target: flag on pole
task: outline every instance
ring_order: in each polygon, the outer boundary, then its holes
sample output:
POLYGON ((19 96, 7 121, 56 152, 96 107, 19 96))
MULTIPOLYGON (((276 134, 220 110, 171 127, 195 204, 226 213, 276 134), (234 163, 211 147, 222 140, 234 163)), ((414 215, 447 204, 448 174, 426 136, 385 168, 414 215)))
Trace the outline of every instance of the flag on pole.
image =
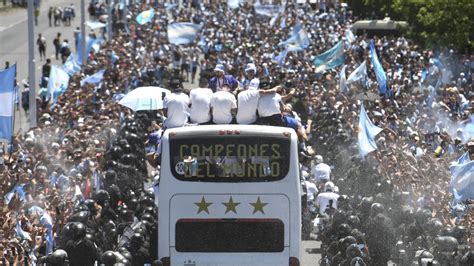
POLYGON ((356 40, 354 39, 356 39, 354 34, 353 33, 350 29, 346 29, 345 31, 345 35, 346 39, 348 42, 350 44, 356 40))
POLYGON ((77 54, 71 53, 67 59, 63 66, 64 71, 70 75, 70 76, 74 76, 73 75, 81 70, 81 65, 79 61, 78 62, 77 54))
MULTIPOLYGON (((367 79, 367 72, 366 61, 365 61, 359 65, 349 76, 346 81, 346 84, 350 84, 354 82, 360 81, 366 81, 367 79)), ((364 82, 365 85, 366 82, 364 82)))
POLYGON ((340 79, 339 86, 340 91, 343 93, 347 93, 348 91, 348 87, 346 81, 346 72, 345 74, 346 68, 348 66, 344 65, 339 75, 340 79))
POLYGON ((274 60, 278 62, 279 66, 282 66, 284 62, 288 52, 288 48, 284 49, 286 50, 281 51, 279 55, 274 58, 274 60))
POLYGON ((375 72, 376 76, 379 86, 379 93, 382 94, 386 94, 387 92, 387 81, 385 73, 376 53, 373 40, 371 40, 370 45, 370 50, 372 62, 375 72))
POLYGON ((376 145, 375 140, 376 135, 382 131, 382 128, 375 126, 370 120, 366 112, 363 103, 360 109, 358 129, 358 145, 359 153, 363 159, 368 153, 369 153, 377 149, 376 145))
POLYGON ((155 11, 152 7, 151 9, 141 12, 138 16, 137 14, 136 20, 138 24, 143 25, 152 21, 155 15, 155 11))
POLYGON ((181 23, 175 23, 168 25, 167 31, 168 35, 169 42, 176 45, 193 43, 195 39, 196 39, 201 28, 199 25, 192 23, 185 22, 181 23))
POLYGON ((92 75, 87 77, 80 81, 80 83, 81 87, 85 85, 86 83, 93 84, 98 84, 102 81, 105 71, 106 70, 101 70, 96 73, 92 75))
POLYGON ((15 88, 16 64, 7 69, 0 71, 0 139, 4 139, 8 141, 12 141, 13 131, 14 104, 15 88))
POLYGON ((53 97, 53 101, 55 102, 60 95, 68 88, 69 76, 63 69, 57 66, 53 65, 52 64, 48 83, 48 92, 51 97, 53 97))
POLYGON ((292 34, 289 39, 278 44, 281 45, 287 46, 288 51, 299 51, 304 49, 308 47, 310 43, 307 32, 304 30, 303 26, 299 23, 298 23, 294 26, 292 34))
POLYGON ((327 70, 334 68, 343 64, 345 59, 343 45, 342 41, 340 41, 333 47, 327 51, 322 54, 319 55, 314 58, 313 63, 316 67, 316 73, 321 73, 327 70))

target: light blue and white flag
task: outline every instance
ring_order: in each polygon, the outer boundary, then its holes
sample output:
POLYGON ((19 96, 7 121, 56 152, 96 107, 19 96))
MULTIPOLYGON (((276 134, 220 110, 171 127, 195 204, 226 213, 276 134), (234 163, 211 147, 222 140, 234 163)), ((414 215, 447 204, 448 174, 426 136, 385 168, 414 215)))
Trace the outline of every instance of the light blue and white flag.
POLYGON ((102 81, 105 71, 106 70, 101 70, 96 73, 90 76, 88 76, 82 80, 80 81, 80 85, 83 86, 87 83, 92 84, 98 84, 102 81))
POLYGON ((465 152, 456 162, 452 162, 449 168, 452 174, 453 173, 458 169, 459 165, 460 166, 471 161, 470 159, 469 152, 465 152))
POLYGON ((474 161, 470 161, 456 167, 454 172, 452 178, 450 185, 451 191, 455 189, 460 198, 459 201, 464 201, 470 199, 474 199, 474 161))
POLYGON ((287 27, 286 22, 286 17, 282 16, 280 20, 280 28, 283 29, 287 27))
POLYGON ((48 212, 49 211, 44 211, 40 219, 40 224, 48 228, 52 228, 53 226, 53 222, 52 218, 48 212))
POLYGON ((26 195, 23 189, 23 186, 21 185, 16 185, 13 189, 4 196, 4 200, 6 204, 9 204, 16 193, 17 194, 18 194, 19 199, 22 201, 23 201, 27 198, 25 198, 26 195))
POLYGON ((115 64, 119 59, 119 58, 113 49, 111 52, 111 59, 112 65, 116 65, 115 64))
POLYGON ((17 221, 15 229, 16 235, 18 237, 21 239, 25 239, 31 241, 32 241, 31 237, 29 233, 24 231, 21 227, 21 222, 19 221, 17 221))
POLYGON ((227 5, 229 9, 235 9, 239 7, 239 5, 240 1, 238 0, 228 0, 227 5))
POLYGON ((152 7, 151 9, 144 11, 137 15, 136 20, 138 24, 143 25, 152 21, 155 15, 155 11, 152 7))
POLYGON ((266 16, 271 17, 278 13, 280 13, 284 10, 285 6, 279 5, 263 5, 259 3, 261 2, 258 2, 254 4, 254 7, 256 14, 262 15, 266 16))
POLYGON ((344 65, 339 74, 340 81, 339 84, 340 91, 343 93, 347 93, 348 92, 348 88, 346 80, 346 72, 345 74, 346 68, 348 66, 344 65))
POLYGON ((343 64, 345 59, 344 50, 342 41, 340 41, 333 47, 327 51, 322 54, 319 55, 314 58, 313 63, 316 67, 316 73, 321 73, 327 70, 334 68, 343 64))
POLYGON ((48 228, 50 229, 47 229, 45 237, 46 243, 46 247, 45 254, 47 255, 53 252, 54 248, 54 241, 53 232, 52 228, 48 228))
POLYGON ((288 52, 288 48, 284 49, 286 50, 281 51, 279 55, 274 58, 275 61, 278 62, 279 66, 282 66, 284 62, 288 52))
POLYGON ((377 149, 375 139, 376 135, 382 131, 382 128, 375 126, 368 117, 363 104, 362 104, 360 109, 358 129, 358 148, 360 156, 363 158, 369 153, 377 149))
POLYGON ((366 84, 367 76, 367 72, 366 61, 365 61, 359 65, 348 77, 346 83, 347 84, 351 84, 351 83, 360 81, 364 83, 362 84, 366 84))
POLYGON ((387 82, 386 75, 376 53, 374 44, 373 40, 371 40, 370 45, 370 49, 371 57, 374 69, 379 86, 379 93, 382 94, 386 94, 387 92, 387 82))
POLYGON ((176 45, 193 43, 195 39, 196 39, 201 28, 199 25, 192 23, 186 22, 182 22, 184 23, 175 23, 168 25, 167 31, 168 35, 169 42, 176 45))
POLYGON ((0 139, 4 139, 8 141, 12 141, 13 131, 13 127, 14 105, 16 68, 16 64, 7 69, 0 71, 0 139))
POLYGON ((28 210, 28 212, 31 216, 31 214, 41 215, 45 212, 44 209, 36 205, 31 206, 28 210))
POLYGON ((72 76, 81 70, 81 65, 79 61, 78 62, 77 54, 71 53, 67 59, 63 66, 65 72, 72 76))
POLYGON ((279 45, 282 45, 287 46, 288 51, 292 52, 293 51, 300 51, 308 47, 310 43, 307 32, 304 30, 303 26, 299 23, 298 23, 293 27, 293 31, 292 34, 288 40, 279 43, 279 45))
POLYGON ((165 4, 165 8, 168 12, 169 11, 179 6, 177 5, 179 4, 165 3, 165 4))
POLYGON ((60 95, 65 92, 68 87, 69 79, 70 78, 67 72, 66 72, 60 67, 53 65, 52 64, 48 83, 48 92, 51 97, 53 97, 53 99, 54 103, 60 95))
POLYGON ((348 42, 350 44, 356 40, 354 39, 356 39, 354 34, 353 33, 350 29, 346 29, 345 31, 345 35, 346 39, 348 42))
POLYGON ((107 25, 107 24, 96 21, 88 21, 85 23, 86 25, 87 26, 93 30, 95 29, 102 28, 106 27, 107 25))

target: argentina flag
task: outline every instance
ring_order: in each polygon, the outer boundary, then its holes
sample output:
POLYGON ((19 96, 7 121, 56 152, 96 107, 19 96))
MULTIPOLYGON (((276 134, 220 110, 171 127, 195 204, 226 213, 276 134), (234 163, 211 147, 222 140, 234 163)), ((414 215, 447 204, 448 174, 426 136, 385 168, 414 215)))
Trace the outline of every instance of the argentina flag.
POLYGON ((363 158, 369 153, 377 149, 377 146, 375 140, 376 135, 382 131, 382 128, 375 126, 370 120, 362 103, 360 110, 358 129, 358 148, 360 156, 363 158))
POLYGON ((387 81, 385 73, 376 53, 373 40, 371 40, 370 45, 370 52, 373 65, 376 76, 379 86, 379 93, 382 94, 386 94, 387 92, 387 81))
POLYGON ((52 96, 54 101, 67 89, 69 81, 69 75, 61 68, 54 65, 52 65, 48 83, 48 92, 50 96, 52 96))
POLYGON ((287 46, 288 51, 292 52, 293 51, 300 51, 308 47, 310 43, 307 32, 304 30, 303 26, 299 23, 294 26, 292 34, 290 38, 285 41, 280 43, 279 45, 283 45, 287 46))
POLYGON ((456 167, 454 171, 450 185, 451 190, 457 193, 460 201, 462 201, 470 199, 474 199, 474 161, 469 161, 465 163, 456 167))
POLYGON ((73 53, 71 53, 67 59, 63 66, 64 71, 67 73, 71 76, 73 76, 73 75, 81 70, 80 62, 78 60, 78 56, 73 53))
POLYGON ((83 86, 87 83, 92 84, 98 84, 102 81, 105 71, 106 70, 101 70, 96 73, 92 75, 87 77, 80 81, 80 85, 83 86))
POLYGON ((155 11, 152 7, 151 9, 141 12, 138 16, 137 14, 136 20, 138 24, 143 25, 152 21, 155 15, 155 11))
POLYGON ((168 25, 167 31, 169 42, 176 45, 193 43, 195 39, 196 39, 201 28, 199 25, 192 23, 185 22, 183 23, 175 23, 168 25))
POLYGON ((360 81, 363 82, 364 86, 366 84, 367 76, 367 72, 366 61, 365 61, 359 65, 349 76, 347 79, 346 84, 350 84, 354 82, 360 81))
POLYGON ((13 111, 15 91, 16 64, 9 68, 4 70, 0 72, 0 139, 4 139, 10 141, 12 140, 13 132, 13 121, 14 111, 13 111))
POLYGON ((286 7, 279 5, 261 5, 260 2, 258 2, 254 4, 255 13, 257 14, 266 16, 271 17, 278 13, 281 13, 284 9, 286 7))
POLYGON ((325 71, 336 67, 339 66, 344 63, 345 57, 344 52, 343 43, 344 42, 340 41, 333 47, 327 51, 322 54, 319 55, 314 58, 313 63, 316 67, 316 73, 321 73, 325 71))

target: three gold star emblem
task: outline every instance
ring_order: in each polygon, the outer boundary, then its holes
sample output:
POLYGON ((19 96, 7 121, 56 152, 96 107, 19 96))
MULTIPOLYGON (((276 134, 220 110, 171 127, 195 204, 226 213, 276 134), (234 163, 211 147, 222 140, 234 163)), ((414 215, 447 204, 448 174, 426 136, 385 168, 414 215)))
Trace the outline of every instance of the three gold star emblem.
POLYGON ((237 202, 234 202, 232 198, 233 197, 230 197, 229 202, 225 203, 227 202, 222 202, 222 203, 226 208, 225 214, 226 214, 231 211, 235 213, 236 215, 236 206, 237 206, 241 203, 237 202))
POLYGON ((194 204, 199 207, 198 208, 197 214, 198 214, 203 211, 209 214, 209 212, 208 207, 214 203, 208 202, 206 202, 204 197, 203 196, 200 202, 195 202, 194 204))
POLYGON ((257 212, 262 212, 260 213, 264 214, 264 210, 262 209, 269 203, 262 203, 260 199, 260 197, 258 197, 257 201, 254 203, 248 203, 254 207, 253 215, 254 214, 257 212))

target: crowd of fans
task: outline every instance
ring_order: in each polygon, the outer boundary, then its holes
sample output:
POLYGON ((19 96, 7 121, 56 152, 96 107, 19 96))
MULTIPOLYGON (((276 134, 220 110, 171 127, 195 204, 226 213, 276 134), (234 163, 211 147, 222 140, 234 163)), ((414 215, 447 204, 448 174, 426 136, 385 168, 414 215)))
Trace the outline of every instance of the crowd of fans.
MULTIPOLYGON (((332 47, 342 39, 345 43, 345 63, 349 74, 365 60, 370 63, 369 36, 361 35, 351 42, 345 38, 345 30, 355 19, 347 7, 338 4, 321 10, 309 5, 287 6, 275 25, 269 25, 270 18, 255 13, 252 5, 242 3, 239 9, 229 9, 221 3, 198 5, 193 1, 189 8, 167 8, 157 3, 153 5, 157 14, 152 24, 138 25, 133 19, 139 12, 149 9, 148 5, 130 5, 128 16, 119 16, 127 20, 114 23, 114 38, 103 45, 98 53, 92 51, 79 73, 70 78, 69 87, 57 101, 44 106, 39 113, 38 127, 16 137, 3 155, 1 195, 5 195, 0 218, 2 226, 0 251, 5 265, 30 264, 34 261, 60 265, 67 259, 70 265, 93 265, 95 260, 108 265, 119 262, 136 265, 153 262, 157 257, 157 212, 151 191, 143 186, 148 177, 145 165, 145 140, 157 142, 157 132, 162 127, 173 127, 148 113, 135 113, 117 104, 118 96, 140 86, 153 85, 176 89, 186 80, 193 81, 199 67, 200 79, 199 88, 210 87, 209 97, 223 90, 240 100, 239 93, 259 88, 264 96, 266 90, 283 103, 280 112, 263 114, 258 108, 260 123, 294 127, 300 134, 300 158, 308 186, 307 195, 310 205, 315 205, 326 223, 318 235, 323 244, 323 260, 313 264, 346 265, 384 265, 390 260, 406 264, 415 258, 436 261, 442 265, 473 265, 474 256, 468 245, 467 211, 469 201, 454 206, 449 188, 450 174, 447 166, 466 151, 472 134, 469 125, 473 108, 472 65, 469 57, 444 48, 425 52, 403 37, 373 37, 387 77, 390 93, 380 95, 372 65, 368 63, 368 81, 350 84, 348 92, 343 93, 339 87, 339 68, 317 75, 311 59, 332 47), (385 129, 377 138, 378 149, 363 160, 357 153, 357 140, 359 109, 363 102, 373 123, 385 129), (166 28, 170 22, 193 22, 202 26, 200 42, 177 47, 167 42, 166 28), (292 28, 299 21, 309 34, 310 46, 302 51, 289 53, 281 65, 274 58, 285 48, 277 45, 290 36, 292 28), (82 78, 103 69, 107 70, 102 83, 80 85, 82 78), (112 50, 118 59, 112 60, 112 50)), ((238 123, 238 114, 230 112, 230 118, 216 121, 213 112, 214 123, 238 123)), ((193 95, 193 89, 180 92, 193 95)))

